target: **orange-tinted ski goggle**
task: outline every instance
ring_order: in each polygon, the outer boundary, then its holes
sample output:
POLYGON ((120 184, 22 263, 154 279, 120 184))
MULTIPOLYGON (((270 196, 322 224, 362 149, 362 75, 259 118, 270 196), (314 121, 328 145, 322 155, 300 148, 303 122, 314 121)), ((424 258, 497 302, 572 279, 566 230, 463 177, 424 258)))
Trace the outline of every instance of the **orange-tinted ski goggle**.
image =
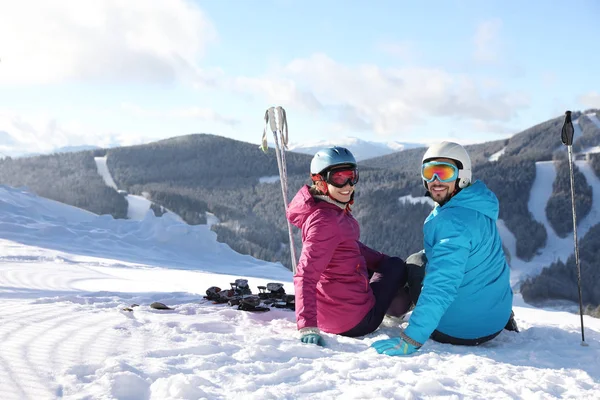
POLYGON ((432 161, 423 164, 421 174, 423 179, 427 182, 431 182, 437 178, 441 182, 450 182, 456 180, 458 176, 458 168, 454 165, 450 163, 438 161, 432 161))

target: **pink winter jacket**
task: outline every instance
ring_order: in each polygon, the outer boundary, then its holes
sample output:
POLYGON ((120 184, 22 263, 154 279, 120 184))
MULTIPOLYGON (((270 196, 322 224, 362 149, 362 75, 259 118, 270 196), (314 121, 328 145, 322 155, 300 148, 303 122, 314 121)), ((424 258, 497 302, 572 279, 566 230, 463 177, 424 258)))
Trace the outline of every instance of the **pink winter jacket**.
POLYGON ((305 327, 317 327, 323 331, 335 334, 343 333, 357 325, 375 304, 375 299, 369 284, 367 268, 375 270, 380 262, 388 256, 371 249, 359 242, 360 232, 358 223, 350 213, 331 203, 314 199, 309 192, 309 187, 304 185, 289 204, 287 211, 287 219, 302 231, 302 250, 294 280, 297 326, 299 330, 305 327))

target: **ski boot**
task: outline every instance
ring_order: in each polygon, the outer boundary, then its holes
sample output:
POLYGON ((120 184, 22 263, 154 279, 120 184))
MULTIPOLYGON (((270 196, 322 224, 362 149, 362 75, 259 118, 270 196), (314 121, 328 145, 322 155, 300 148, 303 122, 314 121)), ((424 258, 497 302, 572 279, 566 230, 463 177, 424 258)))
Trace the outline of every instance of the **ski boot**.
POLYGON ((271 304, 282 300, 286 296, 284 287, 282 283, 272 283, 267 283, 267 286, 258 286, 259 292, 258 296, 263 300, 265 304, 271 304))
POLYGON ((220 288, 216 286, 210 286, 206 291, 206 297, 205 295, 204 298, 212 301, 215 301, 221 298, 221 288, 220 288))
POLYGON ((267 307, 261 306, 261 299, 255 295, 248 296, 244 297, 239 301, 238 310, 248 311, 261 312, 269 311, 270 309, 267 307))
POLYGON ((246 279, 236 279, 234 283, 230 283, 231 287, 234 292, 236 296, 240 296, 251 295, 252 293, 251 289, 250 288, 246 279))
POLYGON ((504 328, 506 330, 515 332, 519 333, 520 332, 517 324, 515 319, 514 318, 514 311, 511 311, 511 314, 509 320, 504 328))
POLYGON ((250 288, 246 279, 236 279, 234 283, 230 283, 233 295, 228 298, 227 303, 230 306, 234 306, 239 305, 242 299, 253 294, 250 288))
POLYGON ((293 310, 295 310, 295 295, 291 294, 285 294, 282 299, 272 303, 272 306, 276 308, 283 308, 293 310))
POLYGON ((227 290, 223 290, 216 286, 212 286, 206 290, 206 296, 203 297, 213 302, 213 304, 219 304, 226 303, 236 295, 233 289, 227 290))

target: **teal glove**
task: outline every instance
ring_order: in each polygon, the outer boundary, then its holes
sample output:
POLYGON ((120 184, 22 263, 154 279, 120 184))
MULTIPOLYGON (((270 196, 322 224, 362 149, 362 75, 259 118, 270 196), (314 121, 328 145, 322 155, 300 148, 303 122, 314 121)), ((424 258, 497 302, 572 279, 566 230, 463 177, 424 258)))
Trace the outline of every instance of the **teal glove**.
POLYGON ((315 344, 319 346, 323 346, 324 344, 323 338, 321 337, 319 329, 311 327, 307 327, 299 330, 301 336, 300 340, 304 343, 315 344))
POLYGON ((391 338, 393 339, 382 340, 374 342, 371 346, 376 349, 379 354, 385 354, 391 356, 400 356, 409 355, 415 353, 419 348, 407 342, 401 338, 391 338))

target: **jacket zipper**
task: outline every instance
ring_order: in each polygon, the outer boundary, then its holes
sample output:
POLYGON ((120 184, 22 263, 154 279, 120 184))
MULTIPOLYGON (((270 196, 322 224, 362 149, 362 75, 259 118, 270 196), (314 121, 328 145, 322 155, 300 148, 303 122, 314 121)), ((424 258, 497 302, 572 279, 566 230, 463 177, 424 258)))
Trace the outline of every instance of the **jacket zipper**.
POLYGON ((368 293, 368 288, 369 284, 368 280, 361 274, 359 270, 360 266, 360 262, 358 265, 357 263, 356 272, 364 279, 365 283, 365 289, 368 293))

